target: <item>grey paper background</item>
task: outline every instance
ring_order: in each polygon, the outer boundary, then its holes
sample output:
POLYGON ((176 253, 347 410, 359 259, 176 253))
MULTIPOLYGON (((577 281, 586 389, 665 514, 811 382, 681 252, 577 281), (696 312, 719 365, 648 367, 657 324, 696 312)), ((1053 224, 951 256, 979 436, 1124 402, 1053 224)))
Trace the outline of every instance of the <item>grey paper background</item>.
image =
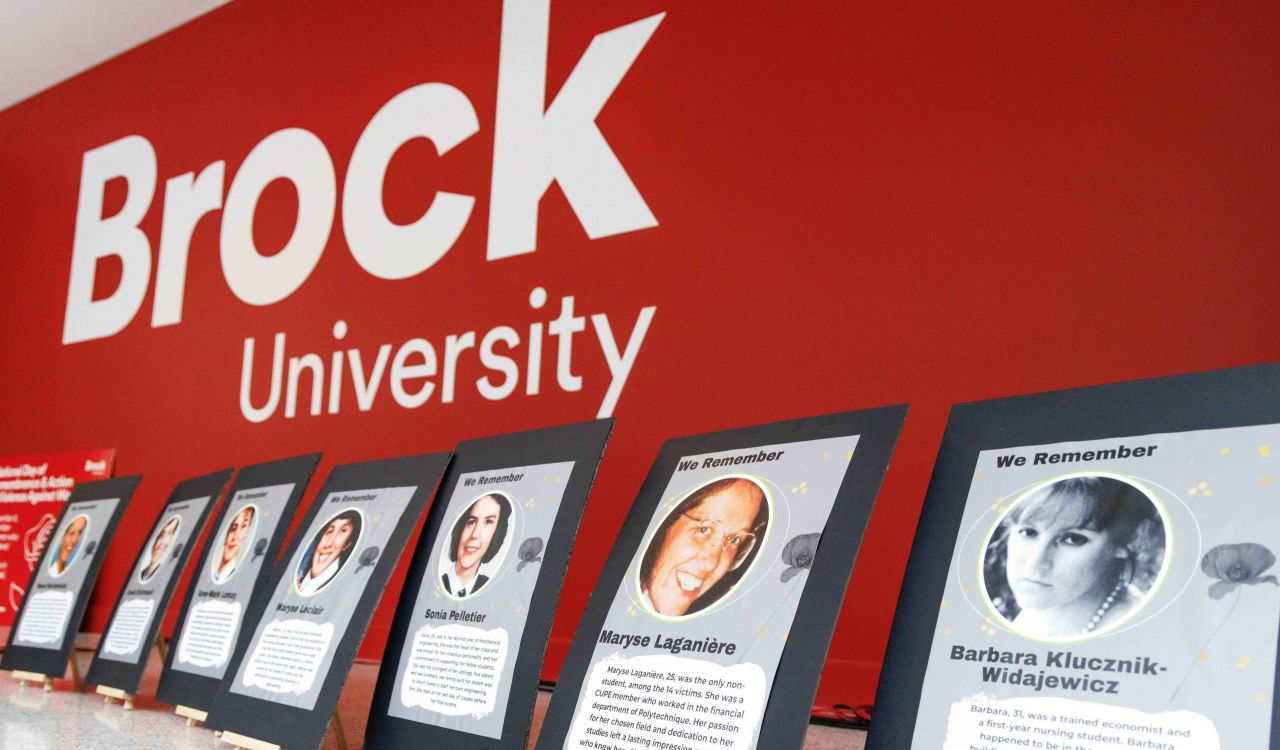
POLYGON ((473 472, 461 475, 445 512, 444 521, 432 548, 427 577, 419 583, 413 610, 415 619, 405 638, 388 713, 393 716, 492 738, 501 738, 515 662, 518 657, 529 604, 537 579, 541 562, 529 563, 519 570, 518 549, 524 540, 537 537, 546 542, 549 538, 574 461, 473 472), (428 619, 423 615, 427 609, 470 612, 487 615, 483 623, 460 623, 486 630, 501 628, 509 634, 507 656, 502 669, 494 711, 483 715, 450 716, 418 706, 406 707, 399 698, 413 646, 414 634, 422 627, 455 624, 450 620, 428 619), (500 491, 515 499, 511 540, 496 575, 477 593, 462 600, 452 599, 444 590, 440 580, 440 565, 446 557, 453 527, 458 517, 478 497, 493 491, 500 491), (520 481, 468 486, 468 480, 522 474, 520 481))
MULTIPOLYGON (((104 550, 98 549, 100 540, 120 500, 116 498, 69 503, 61 522, 50 538, 48 545, 58 545, 67 526, 81 514, 89 516, 89 524, 82 536, 80 544, 71 563, 61 576, 55 577, 50 572, 50 567, 57 558, 56 548, 51 548, 45 564, 37 570, 26 596, 32 597, 44 591, 61 590, 69 591, 76 598, 89 593, 81 591, 88 568, 87 560, 91 556, 104 554, 104 550), (87 552, 91 544, 95 549, 91 555, 87 552)), ((44 643, 22 640, 22 619, 15 623, 14 645, 60 650, 65 639, 65 633, 54 641, 44 643)))
MULTIPOLYGON (((146 539, 143 552, 126 582, 126 590, 116 610, 133 600, 149 600, 157 603, 150 619, 164 616, 164 611, 160 610, 158 604, 163 598, 172 577, 180 572, 178 562, 181 550, 186 550, 191 543, 204 509, 213 498, 207 496, 184 500, 167 506, 146 539), (164 561, 159 569, 144 583, 140 581, 140 574, 150 564, 152 545, 160 531, 175 516, 180 519, 180 525, 169 546, 164 552, 164 561)), ((98 658, 135 664, 149 652, 151 644, 139 642, 136 648, 127 653, 109 653, 104 649, 100 650, 98 658)), ((116 618, 114 614, 103 635, 104 640, 112 633, 116 618)))
POLYGON ((1269 743, 1277 627, 1280 622, 1280 587, 1270 583, 1240 586, 1219 601, 1209 598, 1208 589, 1216 580, 1201 572, 1201 556, 1216 545, 1252 542, 1280 551, 1280 456, 1280 424, 1075 442, 986 451, 979 456, 947 582, 920 700, 912 748, 941 748, 946 733, 948 713, 953 702, 980 694, 995 698, 1054 697, 1124 706, 1151 713, 1183 708, 1207 715, 1217 728, 1224 749, 1265 747, 1269 743), (1031 484, 1073 473, 1097 471, 1126 475, 1151 489, 1167 510, 1172 526, 1169 571, 1139 612, 1115 631, 1072 643, 1041 643, 1009 631, 986 602, 978 579, 984 539, 1011 502, 1031 484), (1097 676, 1120 680, 1120 695, 1104 695, 982 682, 980 663, 950 660, 952 646, 1036 653, 1040 665, 1032 669, 1070 676, 1078 672, 1045 668, 1045 653, 1070 649, 1075 655, 1120 658, 1150 657, 1166 668, 1157 676, 1106 674, 1097 676), (1113 448, 1119 446, 1159 445, 1152 457, 1033 466, 1033 453, 1113 448), (1026 466, 997 468, 996 457, 1013 454, 1029 457, 1026 466))
MULTIPOLYGON (((854 436, 769 445, 682 457, 681 462, 778 451, 786 451, 778 461, 674 472, 669 484, 605 619, 603 629, 635 635, 694 638, 715 637, 720 641, 738 644, 734 655, 689 653, 680 656, 727 666, 752 662, 764 670, 767 686, 771 686, 809 571, 803 571, 784 583, 781 578, 788 565, 780 559, 783 547, 796 535, 823 532, 858 439, 854 436), (664 619, 645 613, 638 591, 638 569, 655 531, 666 516, 689 492, 714 479, 734 475, 747 475, 766 487, 773 500, 773 511, 766 537, 752 567, 735 588, 714 607, 678 620, 664 619)), ((623 651, 620 646, 596 644, 587 670, 571 726, 589 700, 585 693, 593 665, 618 653, 630 657, 668 653, 661 649, 631 647, 623 651)), ((759 725, 752 728, 752 736, 758 735, 759 725)))
MULTIPOLYGON (((271 570, 265 555, 255 555, 252 550, 262 540, 269 541, 281 519, 281 509, 287 503, 295 483, 283 484, 240 490, 231 498, 221 526, 212 531, 211 550, 203 570, 196 571, 191 583, 195 589, 190 606, 192 611, 203 602, 215 600, 231 604, 238 603, 242 606, 240 622, 236 625, 232 643, 236 641, 254 586, 264 569, 271 570), (234 574, 221 584, 215 583, 212 576, 220 560, 223 539, 232 520, 241 509, 251 504, 256 507, 256 528, 248 542, 251 551, 238 566, 234 574)), ((226 670, 227 663, 204 667, 181 661, 179 657, 182 633, 171 646, 175 649, 172 665, 173 669, 221 680, 226 670)), ((187 618, 187 626, 192 619, 189 611, 187 618)))
POLYGON ((272 595, 230 689, 235 693, 309 710, 313 708, 332 663, 334 651, 342 640, 348 625, 348 616, 359 600, 374 566, 362 567, 359 562, 362 553, 375 547, 382 551, 417 487, 393 487, 330 493, 309 527, 300 531, 303 540, 292 559, 286 561, 285 573, 272 595), (244 679, 265 630, 271 623, 293 619, 334 624, 333 637, 321 662, 318 676, 310 689, 302 693, 278 693, 245 684, 244 679), (324 588, 311 596, 301 596, 293 588, 294 574, 303 559, 311 555, 311 542, 334 515, 349 508, 361 510, 364 514, 363 528, 350 557, 335 578, 324 588), (321 614, 297 612, 283 613, 276 608, 280 606, 322 608, 321 614), (346 500, 371 495, 372 499, 350 502, 346 500))

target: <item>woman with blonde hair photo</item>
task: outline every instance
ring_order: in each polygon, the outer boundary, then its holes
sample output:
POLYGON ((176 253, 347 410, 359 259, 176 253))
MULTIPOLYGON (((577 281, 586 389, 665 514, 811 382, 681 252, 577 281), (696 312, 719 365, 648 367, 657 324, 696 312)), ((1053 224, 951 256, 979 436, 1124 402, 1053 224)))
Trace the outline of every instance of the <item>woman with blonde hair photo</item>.
POLYGON ((990 602, 1016 633, 1032 638, 1051 640, 1075 640, 1099 635, 1123 623, 1144 604, 1162 570, 1165 556, 1166 532, 1157 504, 1137 486, 1113 477, 1097 475, 1066 478, 1035 489, 1018 502, 1000 522, 985 550, 984 583, 990 602))

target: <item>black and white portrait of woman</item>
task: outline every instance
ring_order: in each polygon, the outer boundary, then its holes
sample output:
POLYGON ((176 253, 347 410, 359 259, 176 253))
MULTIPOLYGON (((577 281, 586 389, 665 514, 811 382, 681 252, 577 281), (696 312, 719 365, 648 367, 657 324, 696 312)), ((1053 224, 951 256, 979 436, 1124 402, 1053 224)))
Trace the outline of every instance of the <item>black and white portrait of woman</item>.
POLYGON ((489 583, 500 567, 513 532, 512 522, 513 502, 504 493, 492 492, 476 497, 455 520, 445 550, 445 559, 441 560, 439 573, 442 588, 449 596, 460 599, 476 595, 489 583))
POLYGON ((1156 501, 1136 485, 1113 476, 1091 475, 1068 477, 1034 488, 1015 501, 996 527, 984 551, 983 584, 990 603, 1013 631, 1026 637, 1044 640, 1078 640, 1097 636, 1117 628, 1140 610, 1158 583, 1165 566, 1167 529, 1156 501))

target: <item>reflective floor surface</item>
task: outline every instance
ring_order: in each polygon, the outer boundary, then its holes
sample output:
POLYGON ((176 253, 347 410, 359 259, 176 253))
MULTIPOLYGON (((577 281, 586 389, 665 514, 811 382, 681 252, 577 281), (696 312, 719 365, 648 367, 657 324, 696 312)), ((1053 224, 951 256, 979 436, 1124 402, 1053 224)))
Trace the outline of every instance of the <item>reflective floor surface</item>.
MULTIPOLYGON (((161 665, 154 653, 133 711, 125 711, 119 701, 107 706, 102 697, 92 692, 74 692, 70 679, 56 681, 54 691, 47 693, 34 683, 23 687, 8 672, 0 672, 0 750, 58 750, 62 748, 82 748, 86 750, 228 750, 229 746, 218 742, 210 729, 186 726, 185 720, 173 714, 173 708, 153 699, 161 665)), ((360 748, 378 669, 376 664, 356 663, 339 701, 339 710, 350 750, 360 748)), ((864 732, 811 725, 804 750, 863 750, 864 732)), ((539 696, 529 747, 533 747, 550 694, 542 691, 539 696)), ((331 731, 325 738, 323 750, 338 750, 335 736, 331 731)), ((91 653, 81 651, 75 655, 85 672, 91 653)))

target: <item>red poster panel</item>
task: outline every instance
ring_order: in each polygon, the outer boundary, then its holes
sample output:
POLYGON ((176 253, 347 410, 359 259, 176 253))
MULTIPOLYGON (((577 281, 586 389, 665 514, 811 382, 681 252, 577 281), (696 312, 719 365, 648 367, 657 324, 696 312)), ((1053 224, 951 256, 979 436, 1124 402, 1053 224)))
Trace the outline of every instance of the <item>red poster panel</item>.
POLYGON ((0 457, 0 628, 10 628, 25 591, 28 580, 40 556, 62 507, 76 485, 81 482, 111 477, 116 452, 113 448, 79 451, 8 457, 0 457))

